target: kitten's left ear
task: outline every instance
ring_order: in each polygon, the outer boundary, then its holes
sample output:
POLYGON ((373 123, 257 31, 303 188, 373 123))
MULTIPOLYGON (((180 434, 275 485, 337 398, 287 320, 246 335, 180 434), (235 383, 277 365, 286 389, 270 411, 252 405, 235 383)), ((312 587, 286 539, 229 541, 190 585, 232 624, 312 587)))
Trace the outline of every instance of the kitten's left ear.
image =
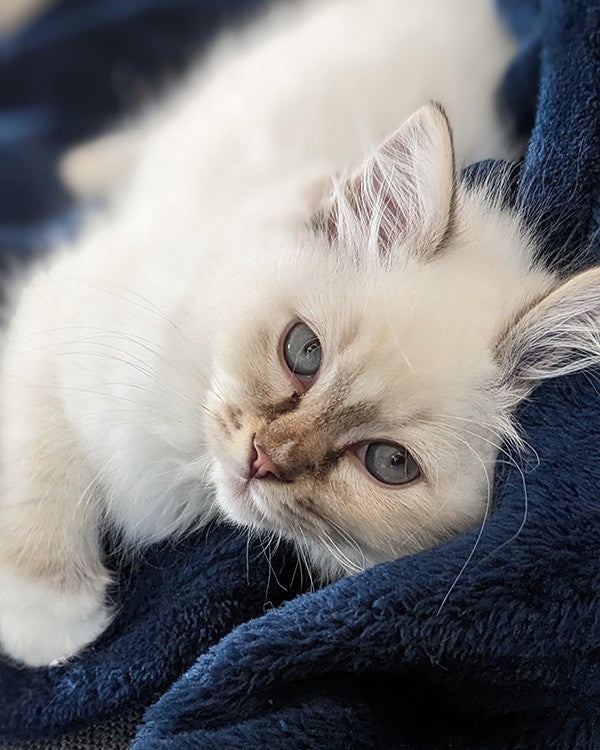
POLYGON ((432 104, 421 108, 406 121, 402 127, 380 146, 359 172, 339 187, 329 210, 319 217, 318 225, 325 230, 330 241, 343 250, 373 254, 387 260, 399 249, 411 256, 426 260, 433 256, 449 231, 455 199, 455 171, 452 135, 445 113, 439 105, 432 104))
POLYGON ((501 336, 495 348, 496 357, 502 369, 503 384, 515 394, 518 400, 525 397, 540 381, 600 365, 600 269, 596 268, 578 274, 555 288, 519 315, 501 336))

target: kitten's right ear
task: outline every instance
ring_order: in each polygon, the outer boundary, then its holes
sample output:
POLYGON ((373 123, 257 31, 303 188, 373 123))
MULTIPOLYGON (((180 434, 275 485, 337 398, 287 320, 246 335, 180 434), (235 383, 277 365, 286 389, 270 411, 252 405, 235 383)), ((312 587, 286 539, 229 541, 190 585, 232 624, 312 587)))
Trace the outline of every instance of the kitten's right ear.
POLYGON ((525 397, 540 381, 600 365, 600 267, 579 274, 559 285, 516 318, 500 338, 496 346, 496 355, 503 372, 503 382, 516 396, 518 400, 525 397))
POLYGON ((316 224, 327 236, 331 243, 343 252, 351 252, 356 256, 365 255, 387 261, 399 252, 405 257, 427 260, 435 254, 449 232, 455 200, 455 168, 451 130, 443 109, 437 104, 422 107, 404 123, 399 130, 386 140, 362 166, 358 173, 337 187, 331 207, 318 216, 316 224))

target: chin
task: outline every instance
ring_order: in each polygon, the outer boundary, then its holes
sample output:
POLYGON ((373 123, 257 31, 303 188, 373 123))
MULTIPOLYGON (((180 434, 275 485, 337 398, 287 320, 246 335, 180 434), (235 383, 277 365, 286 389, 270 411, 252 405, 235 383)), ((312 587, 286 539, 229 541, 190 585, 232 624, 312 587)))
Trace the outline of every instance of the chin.
POLYGON ((288 510, 284 501, 276 496, 272 489, 234 474, 225 465, 221 464, 216 466, 212 476, 216 489, 216 503, 222 515, 228 520, 238 525, 259 531, 274 533, 295 542, 297 538, 290 530, 290 524, 306 526, 297 515, 288 510))
MULTIPOLYGON (((216 501, 222 515, 229 521, 246 528, 278 534, 294 543, 302 550, 301 557, 308 564, 320 586, 329 583, 347 575, 359 572, 372 563, 365 560, 345 566, 333 557, 320 543, 313 539, 309 529, 303 524, 302 539, 289 532, 289 526, 292 522, 298 524, 299 518, 285 517, 285 503, 279 506, 275 497, 266 498, 264 492, 259 491, 255 484, 233 473, 222 464, 217 464, 212 477, 216 487, 216 501)), ((352 550, 346 552, 349 561, 352 550)))
POLYGON ((216 503, 222 515, 228 520, 242 526, 265 530, 272 530, 275 528, 267 521, 268 514, 262 509, 262 503, 257 503, 255 494, 251 489, 248 481, 217 460, 213 472, 213 481, 216 491, 216 503))

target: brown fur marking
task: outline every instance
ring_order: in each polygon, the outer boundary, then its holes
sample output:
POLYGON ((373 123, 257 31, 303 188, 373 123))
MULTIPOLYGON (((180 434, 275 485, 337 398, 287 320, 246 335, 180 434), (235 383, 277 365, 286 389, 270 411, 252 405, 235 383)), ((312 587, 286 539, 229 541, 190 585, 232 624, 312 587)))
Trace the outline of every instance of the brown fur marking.
POLYGON ((266 404, 262 406, 261 411, 266 416, 269 421, 273 421, 279 417, 295 410, 299 405, 301 401, 301 397, 299 393, 293 392, 291 396, 278 403, 272 404, 266 404))

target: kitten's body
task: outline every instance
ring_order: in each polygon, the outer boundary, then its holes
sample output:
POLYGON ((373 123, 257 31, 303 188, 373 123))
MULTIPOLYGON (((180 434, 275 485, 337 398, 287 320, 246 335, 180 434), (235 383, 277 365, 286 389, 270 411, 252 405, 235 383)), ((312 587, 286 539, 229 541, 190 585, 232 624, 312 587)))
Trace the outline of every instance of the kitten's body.
POLYGON ((208 520, 219 509, 236 521, 280 532, 306 545, 323 572, 336 575, 422 548, 482 520, 498 441, 510 434, 510 410, 531 386, 518 365, 530 307, 555 286, 555 279, 532 264, 533 247, 515 219, 455 183, 448 127, 437 109, 425 110, 389 142, 385 154, 359 186, 342 181, 332 204, 326 199, 328 178, 358 167, 366 142, 378 142, 422 102, 437 96, 455 121, 455 143, 460 160, 506 154, 492 103, 494 86, 512 50, 485 3, 473 1, 399 3, 395 0, 333 0, 283 10, 239 41, 224 41, 211 60, 162 109, 145 120, 132 140, 137 164, 103 216, 92 221, 74 247, 61 250, 24 286, 7 334, 0 383, 0 642, 9 655, 30 664, 44 664, 80 650, 103 630, 109 618, 103 599, 108 579, 99 553, 99 529, 105 521, 118 527, 130 545, 146 544, 208 520), (425 478, 402 490, 377 487, 358 472, 344 448, 369 438, 400 440, 419 458, 425 478), (305 320, 318 332, 325 360, 312 388, 294 386, 278 355, 282 333, 294 318, 305 320), (250 450, 258 434, 286 481, 249 481, 250 450), (505 378, 511 366, 522 377, 505 378), (209 478, 217 487, 215 507, 209 478))

